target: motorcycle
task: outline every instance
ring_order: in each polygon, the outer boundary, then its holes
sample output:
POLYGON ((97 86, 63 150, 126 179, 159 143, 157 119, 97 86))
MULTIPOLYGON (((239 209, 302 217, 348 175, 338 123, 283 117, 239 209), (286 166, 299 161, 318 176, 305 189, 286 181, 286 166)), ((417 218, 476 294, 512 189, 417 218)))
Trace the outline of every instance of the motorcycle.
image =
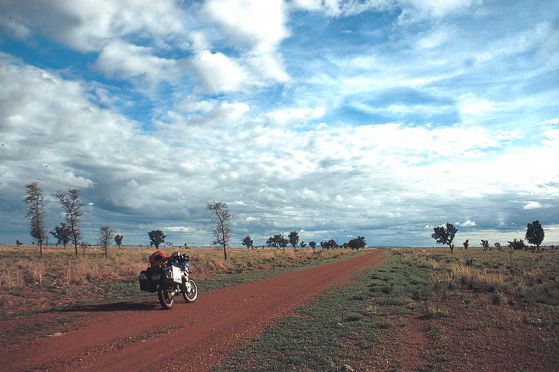
POLYGON ((198 291, 196 282, 189 277, 190 270, 189 261, 189 256, 175 252, 169 257, 162 258, 156 267, 152 267, 140 273, 139 277, 140 289, 152 293, 157 292, 159 301, 163 309, 170 310, 174 303, 174 296, 181 293, 186 303, 192 303, 197 299, 198 291))

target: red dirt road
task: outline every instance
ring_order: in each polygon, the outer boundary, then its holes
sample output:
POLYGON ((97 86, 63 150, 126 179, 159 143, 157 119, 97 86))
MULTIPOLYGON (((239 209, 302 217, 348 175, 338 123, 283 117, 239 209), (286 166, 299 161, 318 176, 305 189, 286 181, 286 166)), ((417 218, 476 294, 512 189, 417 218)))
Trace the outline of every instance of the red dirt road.
MULTIPOLYGON (((379 249, 366 255, 336 263, 280 275, 267 280, 244 284, 200 294, 196 303, 187 304, 179 297, 171 311, 164 311, 146 304, 130 304, 119 307, 103 305, 77 310, 86 316, 79 329, 64 334, 8 345, 0 350, 0 369, 8 371, 36 369, 47 370, 90 370, 103 371, 156 370, 201 371, 208 370, 227 360, 230 355, 239 350, 263 333, 274 321, 289 314, 312 297, 336 283, 349 279, 352 273, 358 269, 379 264, 385 253, 379 249)), ((49 322, 54 317, 64 318, 67 314, 48 314, 49 322)), ((9 331, 15 325, 6 323, 3 332, 9 331)), ((158 297, 154 294, 154 305, 158 297)))

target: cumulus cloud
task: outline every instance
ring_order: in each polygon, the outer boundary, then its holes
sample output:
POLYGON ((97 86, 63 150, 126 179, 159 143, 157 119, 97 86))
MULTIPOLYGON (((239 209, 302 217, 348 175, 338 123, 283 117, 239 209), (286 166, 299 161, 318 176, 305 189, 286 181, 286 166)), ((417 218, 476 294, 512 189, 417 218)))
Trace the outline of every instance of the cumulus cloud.
POLYGON ((528 201, 523 207, 524 210, 529 210, 538 209, 542 208, 542 206, 539 202, 535 201, 528 201))
POLYGON ((142 47, 117 40, 109 43, 104 47, 94 65, 102 72, 109 77, 119 79, 125 78, 130 79, 134 79, 138 78, 152 84, 164 80, 172 81, 177 77, 176 64, 176 60, 161 58, 153 55, 153 49, 149 47, 142 47))
POLYGON ((181 4, 176 1, 152 3, 144 0, 99 4, 94 1, 75 2, 63 1, 52 3, 44 2, 4 4, 0 6, 6 13, 8 21, 2 23, 2 27, 18 38, 27 38, 37 31, 79 52, 99 52, 95 67, 109 78, 148 82, 153 90, 162 80, 176 85, 187 75, 199 83, 203 93, 216 93, 240 91, 250 87, 289 82, 289 77, 277 48, 280 42, 290 34, 286 26, 287 18, 283 1, 276 0, 272 2, 219 0, 208 1, 203 6, 181 4), (224 45, 215 46, 213 42, 223 44, 224 39, 238 53, 223 53, 224 45), (170 49, 183 50, 179 54, 163 57, 170 49), (193 54, 192 58, 187 58, 186 50, 193 54))
MULTIPOLYGON (((38 3, 48 16, 40 20, 23 1, 5 9, 13 18, 1 27, 27 40, 25 62, 0 55, 0 129, 3 135, 0 150, 0 218, 11 225, 0 229, 25 232, 20 217, 22 188, 28 180, 38 180, 50 196, 48 209, 58 211, 52 193, 72 187, 80 187, 87 209, 83 227, 94 234, 100 223, 108 223, 140 242, 154 226, 166 226, 171 234, 187 233, 201 245, 210 241, 209 218, 205 205, 208 200, 223 200, 231 204, 235 235, 249 234, 259 241, 274 233, 302 228, 305 240, 365 235, 371 243, 422 244, 430 239, 425 230, 448 221, 463 221, 459 233, 500 230, 517 231, 534 218, 556 225, 559 171, 550 165, 559 163, 557 111, 551 103, 559 100, 553 81, 556 31, 550 21, 535 21, 530 17, 497 17, 491 8, 481 15, 446 25, 455 16, 463 17, 479 5, 474 1, 431 2, 335 1, 250 2, 228 0, 193 4, 166 2, 147 15, 147 1, 126 9, 126 3, 100 5, 107 13, 86 15, 93 3, 85 2, 82 9, 68 2, 38 3), (67 62, 59 71, 36 53, 31 39, 39 32, 50 38, 47 44, 59 48, 57 40, 78 51, 88 51, 82 59, 95 62, 93 72, 67 62), (341 17, 367 10, 388 10, 384 22, 362 22, 351 26, 346 40, 340 36, 347 26, 341 17), (305 17, 324 17, 328 27, 312 28, 305 17), (145 85, 154 86, 163 81, 156 95, 144 97, 145 85), (402 10, 399 24, 395 7, 402 10), (155 27, 168 22, 169 28, 155 27), (490 23, 495 30, 481 27, 490 23)), ((59 216, 50 215, 50 226, 59 216)))
POLYGON ((475 221, 472 221, 468 219, 462 223, 457 222, 456 224, 457 226, 466 227, 473 227, 477 225, 475 221))
POLYGON ((191 59, 189 64, 195 73, 195 77, 200 81, 203 91, 210 93, 228 92, 242 90, 245 86, 248 75, 247 71, 236 61, 220 52, 213 53, 209 51, 202 51, 196 55, 191 59))
POLYGON ((257 0, 210 0, 205 3, 203 8, 206 15, 223 29, 225 36, 231 38, 235 44, 239 43, 244 44, 261 52, 267 52, 276 49, 278 43, 290 34, 286 26, 287 16, 283 0, 269 0, 264 2, 257 0))
POLYGON ((144 34, 163 39, 170 38, 184 30, 185 13, 175 1, 153 2, 148 0, 108 2, 100 3, 93 0, 86 0, 81 2, 65 1, 3 2, 0 8, 3 14, 10 17, 13 21, 11 28, 16 30, 22 36, 29 36, 29 32, 24 30, 37 29, 46 35, 55 39, 77 50, 84 51, 92 51, 99 50, 116 38, 137 34, 144 34))
MULTIPOLYGON (((94 204, 85 222, 97 225, 94 216, 105 218, 118 211, 120 218, 143 221, 138 226, 123 224, 142 237, 141 227, 164 226, 171 233, 195 232, 201 243, 209 239, 208 219, 204 202, 217 198, 231 203, 238 233, 250 233, 261 239, 271 233, 299 227, 305 229, 306 238, 319 239, 323 233, 335 237, 347 235, 348 231, 338 227, 340 220, 349 230, 377 234, 374 239, 382 239, 382 224, 395 224, 403 216, 423 231, 425 216, 444 221, 445 216, 432 209, 429 202, 435 198, 453 213, 463 213, 455 203, 467 189, 478 199, 501 193, 512 199, 523 190, 534 192, 528 186, 533 180, 518 184, 517 178, 495 174, 495 160, 499 168, 516 167, 516 158, 481 159, 470 165, 463 154, 500 143, 499 133, 479 128, 409 128, 395 124, 365 125, 359 127, 322 125, 302 132, 288 126, 279 127, 253 126, 245 115, 251 107, 242 102, 187 99, 176 113, 175 122, 163 125, 147 137, 133 121, 117 113, 97 106, 81 82, 66 80, 56 74, 3 58, 0 78, 3 88, 0 98, 0 111, 4 143, 1 170, 4 175, 2 194, 9 198, 20 193, 22 180, 38 178, 49 192, 70 187, 82 187, 86 200, 94 204), (417 167, 410 157, 421 157, 431 152, 430 164, 417 167), (176 132, 166 131, 165 125, 176 125, 176 132), (176 225, 176 220, 187 220, 189 225, 176 225), (260 143, 260 134, 272 142, 260 143), (452 181, 432 182, 433 177, 452 181), (37 138, 23 134, 29 131, 37 134, 37 138), (236 121, 235 130, 231 130, 231 121, 236 121)), ((288 118, 322 117, 323 110, 309 109, 298 111, 286 111, 288 118)), ((546 172, 535 183, 541 185, 554 179, 557 175, 546 172)), ((472 218, 460 225, 475 228, 480 224, 472 218)), ((542 196, 554 191, 549 189, 538 191, 542 196)), ((541 155, 535 153, 527 162, 541 155)))
POLYGON ((244 70, 244 74, 236 73, 238 83, 233 90, 239 90, 242 86, 261 86, 271 84, 289 82, 289 76, 285 69, 282 58, 278 51, 279 43, 291 34, 286 25, 288 16, 284 2, 280 0, 262 2, 257 0, 211 0, 206 2, 202 8, 202 14, 211 22, 216 25, 221 32, 221 38, 229 43, 228 44, 240 52, 240 56, 235 59, 235 63, 244 70))

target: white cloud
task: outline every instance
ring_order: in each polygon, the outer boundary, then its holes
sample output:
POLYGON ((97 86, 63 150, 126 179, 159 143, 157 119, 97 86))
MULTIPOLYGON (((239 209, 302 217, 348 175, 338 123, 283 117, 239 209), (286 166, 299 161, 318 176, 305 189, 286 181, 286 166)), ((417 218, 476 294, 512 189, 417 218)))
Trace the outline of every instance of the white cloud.
POLYGON ((548 146, 559 146, 559 128, 557 129, 551 129, 545 130, 543 134, 544 134, 545 139, 544 139, 543 143, 548 146))
MULTIPOLYGON (((164 39, 180 34, 184 29, 185 14, 175 1, 154 2, 149 0, 129 0, 100 3, 94 0, 76 1, 61 1, 49 2, 45 1, 25 2, 8 2, 11 6, 0 6, 6 16, 11 16, 14 21, 12 28, 23 30, 37 28, 47 35, 77 50, 84 51, 92 51, 99 50, 116 38, 136 34, 142 34, 164 39)), ((23 37, 27 32, 19 32, 23 37)))
POLYGON ((496 109, 496 104, 481 98, 475 96, 471 93, 470 93, 458 98, 458 106, 462 114, 467 118, 473 118, 482 116, 486 115, 492 111, 496 109))
POLYGON ((11 18, 6 21, 0 22, 0 28, 3 28, 7 30, 7 32, 13 35, 18 39, 24 39, 28 38, 31 34, 31 30, 29 28, 18 16, 14 16, 16 19, 11 18))
POLYGON ((312 109, 310 108, 292 108, 278 109, 270 112, 266 114, 266 117, 270 123, 281 125, 301 124, 316 119, 323 117, 325 113, 325 109, 321 107, 312 109))
POLYGON ((228 57, 220 52, 213 53, 208 51, 201 51, 190 60, 190 65, 196 74, 195 77, 199 80, 205 92, 213 93, 239 91, 244 88, 248 75, 245 69, 233 59, 228 57))
POLYGON ((212 52, 205 50, 199 52, 190 59, 187 64, 187 68, 194 72, 194 78, 200 82, 202 88, 202 92, 209 93, 234 92, 247 91, 253 87, 263 87, 271 84, 288 82, 290 78, 282 65, 280 57, 271 53, 259 54, 249 53, 242 57, 238 58, 231 58, 220 52, 212 52))
POLYGON ((286 28, 287 16, 284 4, 282 0, 269 0, 265 1, 255 0, 209 0, 204 5, 204 11, 206 15, 223 29, 225 37, 231 38, 233 42, 247 45, 261 52, 268 52, 276 49, 279 42, 289 35, 288 29, 286 28))
POLYGON ((194 231, 194 229, 192 227, 188 226, 166 226, 168 227, 163 227, 163 231, 166 232, 185 233, 189 233, 194 231))
POLYGON ((471 221, 469 219, 462 223, 457 223, 458 226, 467 227, 473 227, 477 225, 475 221, 471 221))
POLYGON ((384 9, 389 7, 393 2, 389 0, 370 0, 362 1, 340 0, 295 0, 290 4, 294 9, 298 9, 310 11, 319 11, 330 17, 349 16, 361 13, 371 9, 384 9))
POLYGON ((177 74, 175 70, 176 60, 161 58, 153 55, 153 49, 149 47, 143 47, 130 44, 119 40, 115 40, 107 44, 101 52, 95 64, 96 67, 107 76, 118 79, 125 78, 131 79, 140 78, 152 83, 162 80, 166 80, 173 81, 177 74))
POLYGON ((10 21, 2 24, 3 28, 20 38, 29 37, 33 31, 39 30, 47 36, 81 52, 101 52, 94 66, 109 78, 118 79, 130 79, 137 83, 139 79, 145 79, 151 87, 164 79, 173 84, 179 83, 183 74, 194 74, 193 78, 202 86, 201 92, 216 93, 242 91, 250 87, 261 87, 277 83, 287 83, 290 79, 278 49, 280 42, 288 36, 287 15, 283 1, 211 0, 201 6, 170 1, 154 3, 148 0, 112 2, 100 4, 91 0, 81 2, 61 1, 52 3, 18 3, 11 6, 0 6, 10 17, 10 21), (190 50, 195 56, 185 61, 184 53, 169 55, 164 53, 173 50, 190 50), (235 52, 225 52, 224 41, 228 41, 235 52))
POLYGON ((399 18, 400 22, 412 22, 432 17, 435 18, 442 18, 451 14, 461 12, 477 5, 481 4, 481 0, 446 0, 442 1, 436 0, 398 0, 398 5, 402 8, 402 12, 399 18))
POLYGON ((252 84, 257 86, 266 85, 270 83, 286 83, 291 80, 289 75, 286 71, 280 55, 276 52, 258 53, 251 52, 244 57, 241 60, 247 67, 250 71, 252 75, 252 84))
POLYGON ((543 121, 542 123, 545 124, 551 125, 555 125, 559 124, 559 118, 551 118, 553 119, 548 119, 543 121))
POLYGON ((443 1, 435 0, 367 0, 363 1, 341 0, 293 0, 291 6, 295 9, 300 9, 310 11, 319 11, 330 17, 349 16, 372 10, 384 10, 396 7, 401 9, 402 12, 399 18, 400 22, 414 22, 428 17, 441 18, 447 15, 465 10, 474 5, 481 4, 481 0, 447 0, 443 1))
POLYGON ((524 210, 529 210, 538 209, 542 208, 542 206, 539 202, 535 201, 528 201, 523 207, 524 210))
MULTIPOLYGON (((286 26, 287 16, 285 5, 281 0, 262 1, 256 0, 210 0, 204 4, 202 12, 209 20, 214 22, 221 31, 221 38, 227 40, 233 48, 240 52, 236 58, 227 57, 218 52, 206 55, 206 59, 214 59, 216 64, 220 65, 225 64, 229 71, 233 69, 231 64, 237 65, 237 70, 233 71, 235 84, 230 84, 228 89, 217 90, 215 86, 210 91, 214 92, 223 91, 237 91, 247 87, 254 86, 258 87, 276 83, 286 83, 291 79, 285 69, 281 56, 277 50, 281 41, 290 35, 286 26), (228 58, 228 63, 223 59, 228 58)), ((214 71, 211 75, 220 72, 214 71)))
POLYGON ((219 126, 233 127, 244 121, 244 116, 250 111, 250 107, 247 103, 241 102, 234 102, 215 100, 207 100, 199 101, 188 99, 177 107, 177 111, 167 111, 157 126, 161 130, 174 140, 182 141, 182 136, 196 125, 207 130, 211 127, 221 127, 219 126))
MULTIPOLYGON (((117 229, 138 231, 149 226, 191 227, 202 242, 210 241, 205 202, 214 199, 228 201, 234 211, 236 233, 264 234, 302 227, 315 239, 331 236, 366 235, 374 242, 387 234, 384 227, 388 223, 396 232, 404 217, 411 239, 430 235, 422 226, 459 220, 463 233, 498 225, 500 229, 523 225, 532 218, 553 221, 559 194, 559 164, 557 112, 551 104, 559 99, 552 84, 555 31, 551 22, 541 22, 525 17, 530 26, 515 27, 520 18, 466 17, 476 9, 478 2, 397 2, 307 1, 286 3, 211 1, 207 3, 181 3, 182 10, 171 14, 175 3, 166 2, 152 21, 144 1, 131 11, 118 4, 102 4, 108 15, 83 16, 77 5, 60 2, 45 10, 44 20, 35 19, 24 2, 15 3, 8 12, 14 15, 11 33, 30 38, 25 47, 31 49, 36 30, 77 50, 100 52, 94 66, 109 80, 97 84, 82 80, 93 76, 69 61, 62 72, 29 66, 3 55, 0 59, 0 128, 2 133, 0 203, 12 206, 0 209, 1 220, 20 221, 7 211, 19 209, 22 183, 37 178, 49 193, 73 186, 81 188, 85 202, 94 203, 83 224, 97 226, 100 219, 128 224, 117 229), (396 6, 404 8, 404 17, 420 24, 360 23, 341 39, 310 33, 303 22, 291 24, 286 17, 299 8, 337 18, 369 9, 396 6), (146 109, 142 98, 134 102, 143 83, 154 84, 163 79, 171 84, 162 97, 147 97, 146 109), (77 13, 75 26, 63 17, 77 13), (265 18, 268 4, 277 14, 265 18), (515 23, 509 32, 501 26, 506 22, 515 23), (168 16, 172 26, 158 28, 168 16), (141 123, 126 117, 122 112, 132 113, 141 123), (137 84, 131 85, 112 80, 128 79, 137 84), (491 25, 491 30, 478 27, 481 21, 491 25)), ((328 19, 330 29, 340 30, 339 19, 328 19)), ((393 20, 398 13, 385 14, 393 20)), ((85 60, 97 58, 93 52, 85 60)), ((296 17, 310 16, 301 11, 296 17)), ((84 11, 93 5, 86 1, 84 11)))
POLYGON ((452 32, 448 26, 440 27, 433 30, 426 34, 421 35, 416 44, 417 48, 422 49, 430 49, 439 47, 450 39, 452 32))

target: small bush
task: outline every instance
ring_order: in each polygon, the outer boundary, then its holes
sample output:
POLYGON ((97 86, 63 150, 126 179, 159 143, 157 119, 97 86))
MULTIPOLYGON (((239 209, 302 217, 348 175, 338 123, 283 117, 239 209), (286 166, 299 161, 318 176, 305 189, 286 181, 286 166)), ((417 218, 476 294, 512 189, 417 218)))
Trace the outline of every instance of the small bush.
POLYGON ((524 250, 528 249, 528 248, 522 239, 517 240, 517 239, 512 240, 514 241, 508 241, 508 244, 511 249, 516 250, 524 250))

